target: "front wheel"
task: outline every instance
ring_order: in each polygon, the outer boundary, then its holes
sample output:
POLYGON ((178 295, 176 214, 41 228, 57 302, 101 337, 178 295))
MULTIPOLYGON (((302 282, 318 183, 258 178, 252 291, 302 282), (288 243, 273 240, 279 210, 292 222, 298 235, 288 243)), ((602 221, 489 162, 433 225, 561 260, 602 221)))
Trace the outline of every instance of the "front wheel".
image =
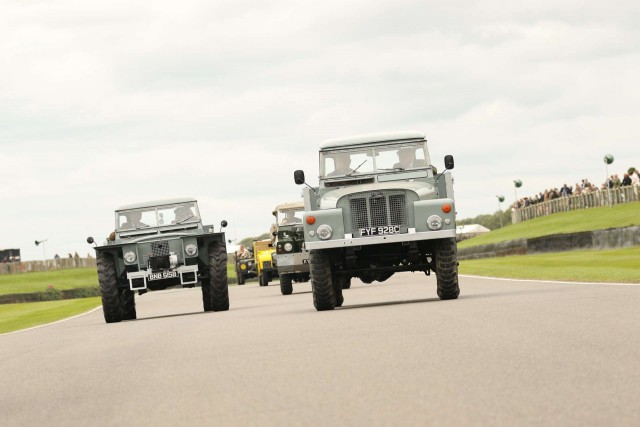
POLYGON ((280 276, 280 283, 281 291, 282 295, 288 295, 292 294, 293 289, 292 284, 292 275, 288 274, 284 274, 280 276))
POLYGON ((224 244, 218 243, 214 243, 209 246, 209 276, 208 281, 203 281, 202 286, 203 303, 204 311, 225 311, 229 309, 229 301, 227 277, 227 256, 224 244))
POLYGON ((435 271, 437 278, 437 294, 441 300, 456 299, 458 298, 460 291, 458 280, 458 276, 457 247, 454 239, 443 239, 438 245, 435 254, 435 263, 436 267, 435 271))
POLYGON ((314 305, 317 311, 333 310, 336 306, 336 301, 332 279, 330 259, 328 251, 319 250, 312 250, 310 253, 310 273, 314 305))

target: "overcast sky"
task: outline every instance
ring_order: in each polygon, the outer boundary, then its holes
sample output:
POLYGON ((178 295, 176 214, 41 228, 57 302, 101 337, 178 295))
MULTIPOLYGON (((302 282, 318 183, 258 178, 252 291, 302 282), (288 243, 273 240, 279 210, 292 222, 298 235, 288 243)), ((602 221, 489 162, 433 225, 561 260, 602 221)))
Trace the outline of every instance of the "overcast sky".
POLYGON ((0 249, 20 248, 24 259, 40 259, 43 251, 33 241, 47 238, 47 256, 94 252, 84 239, 91 234, 101 243, 113 227, 113 208, 126 203, 178 196, 197 197, 206 224, 228 220, 227 237, 233 240, 268 232, 274 205, 300 198, 301 188, 293 183, 293 170, 304 169, 311 184, 317 183, 317 148, 323 139, 377 131, 416 130, 426 132, 434 164, 441 170, 445 154, 453 154, 458 219, 498 210, 496 195, 505 195, 504 209, 514 200, 513 179, 523 180, 520 197, 587 178, 598 185, 605 180, 604 154, 616 156, 608 171, 621 174, 630 166, 640 167, 640 8, 632 1, 351 1, 167 1, 3 0, 0 4, 0 249))

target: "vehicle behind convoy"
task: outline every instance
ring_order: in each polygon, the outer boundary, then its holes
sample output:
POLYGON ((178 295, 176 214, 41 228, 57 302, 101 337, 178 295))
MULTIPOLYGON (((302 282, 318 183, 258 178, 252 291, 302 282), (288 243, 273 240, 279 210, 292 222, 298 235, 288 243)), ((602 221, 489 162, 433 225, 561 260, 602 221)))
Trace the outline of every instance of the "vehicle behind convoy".
POLYGON ((255 269, 259 282, 259 286, 268 286, 268 283, 274 279, 278 274, 277 267, 273 258, 275 251, 271 239, 265 239, 267 240, 255 241, 253 242, 255 269))
MULTIPOLYGON (((191 198, 173 199, 133 204, 118 208, 115 212, 115 229, 103 246, 95 247, 99 283, 105 321, 109 323, 136 319, 135 292, 141 294, 174 286, 191 287, 201 283, 204 311, 224 311, 229 309, 226 262, 227 258, 224 232, 215 232, 213 225, 203 225, 201 219, 196 200, 191 198)), ((221 228, 227 227, 226 221, 222 221, 221 228)), ((87 241, 94 244, 94 239, 90 236, 87 241)))
MULTIPOLYGON (((317 310, 331 310, 342 305, 344 300, 342 290, 349 287, 351 278, 356 277, 366 283, 386 280, 396 272, 407 271, 420 271, 428 275, 433 270, 437 277, 437 294, 442 299, 456 299, 459 294, 455 232, 455 206, 453 192, 453 180, 448 170, 454 168, 453 156, 445 156, 445 171, 438 176, 430 160, 425 135, 420 132, 395 132, 382 134, 372 134, 325 141, 320 147, 320 182, 317 188, 305 188, 303 192, 305 208, 303 223, 306 249, 310 252, 311 277, 314 305, 317 310)), ((295 184, 306 184, 303 171, 294 172, 295 184)))
POLYGON ((247 279, 257 277, 257 274, 255 266, 255 262, 253 254, 247 257, 237 252, 236 255, 235 269, 238 282, 238 285, 244 285, 247 279))
POLYGON ((276 252, 273 256, 277 259, 277 268, 280 281, 281 291, 283 295, 290 295, 293 291, 293 282, 308 282, 310 278, 309 255, 305 248, 304 241, 304 230, 302 222, 302 215, 304 211, 304 205, 302 201, 289 203, 277 205, 273 212, 276 219, 275 244, 276 252))

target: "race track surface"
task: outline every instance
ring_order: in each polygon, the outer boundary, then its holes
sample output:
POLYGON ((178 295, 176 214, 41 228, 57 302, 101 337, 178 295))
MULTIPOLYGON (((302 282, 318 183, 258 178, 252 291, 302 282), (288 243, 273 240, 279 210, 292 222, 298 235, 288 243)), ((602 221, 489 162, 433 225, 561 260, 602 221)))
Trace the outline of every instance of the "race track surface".
POLYGON ((553 283, 461 277, 461 298, 453 301, 438 301, 435 289, 435 277, 401 272, 382 284, 365 285, 354 279, 352 288, 344 291, 345 307, 329 312, 315 312, 309 284, 294 284, 294 295, 282 296, 277 282, 264 289, 254 284, 230 287, 230 312, 202 313, 200 288, 149 293, 137 298, 138 320, 105 325, 101 309, 60 323, 0 336, 0 426, 74 425, 145 426, 171 425, 306 426, 342 425, 545 426, 640 426, 640 286, 553 283))

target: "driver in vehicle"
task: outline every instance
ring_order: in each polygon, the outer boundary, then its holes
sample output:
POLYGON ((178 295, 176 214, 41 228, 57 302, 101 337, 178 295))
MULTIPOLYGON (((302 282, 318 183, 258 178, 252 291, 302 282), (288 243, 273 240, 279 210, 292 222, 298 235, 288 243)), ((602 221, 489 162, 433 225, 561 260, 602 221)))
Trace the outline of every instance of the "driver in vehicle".
POLYGON ((329 177, 346 175, 354 170, 351 167, 351 157, 347 154, 335 155, 334 160, 335 166, 335 170, 327 175, 329 177))
POLYGON ((175 216, 175 220, 171 222, 173 223, 171 224, 179 224, 188 220, 195 217, 193 213, 190 208, 183 206, 178 206, 174 211, 175 216))
POLYGON ((302 223, 302 219, 295 217, 295 212, 293 211, 286 211, 285 213, 285 217, 281 220, 281 225, 292 225, 298 223, 302 223))

